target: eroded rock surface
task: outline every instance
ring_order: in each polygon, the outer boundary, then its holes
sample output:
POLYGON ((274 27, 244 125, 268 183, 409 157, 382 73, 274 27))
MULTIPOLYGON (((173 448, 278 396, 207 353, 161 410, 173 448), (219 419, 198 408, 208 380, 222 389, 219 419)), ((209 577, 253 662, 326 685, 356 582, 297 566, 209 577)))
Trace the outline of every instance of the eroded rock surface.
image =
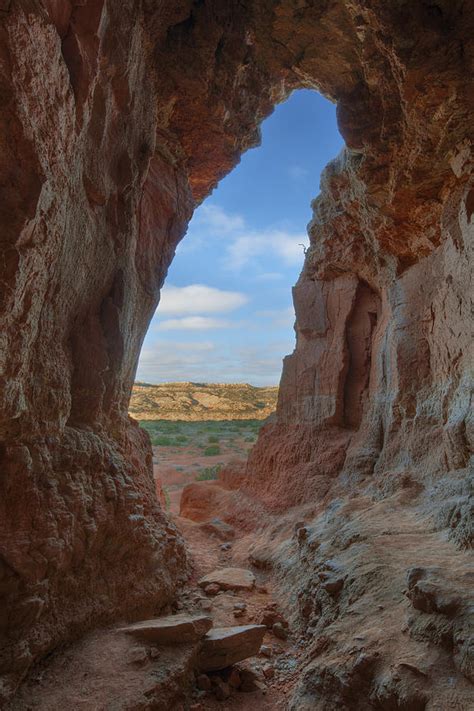
MULTIPOLYGON (((469 477, 474 431, 470 400, 473 213, 473 103, 474 11, 462 1, 339 0, 308 3, 289 0, 178 2, 87 0, 27 0, 0 4, 1 185, 0 522, 0 700, 9 699, 34 660, 95 626, 117 619, 153 615, 173 599, 186 571, 183 543, 159 506, 153 482, 150 440, 126 415, 139 350, 174 251, 197 204, 236 162, 241 152, 258 141, 258 124, 294 87, 315 87, 338 102, 338 122, 347 147, 325 170, 309 229, 311 244, 294 296, 297 317, 295 353, 285 360, 276 421, 264 427, 241 486, 254 502, 278 512, 309 501, 315 505, 306 518, 324 527, 359 495, 371 509, 390 501, 397 514, 387 518, 388 535, 408 510, 431 525, 436 542, 442 541, 444 578, 450 580, 463 549, 473 545, 469 477)), ((330 554, 296 563, 293 581, 317 586, 334 627, 334 648, 317 641, 295 704, 342 708, 348 675, 367 697, 363 680, 370 677, 370 703, 378 708, 437 708, 428 683, 411 684, 412 664, 387 650, 386 668, 370 656, 341 663, 338 634, 353 618, 352 601, 363 589, 360 566, 352 576, 321 567, 341 549, 351 560, 353 542, 374 535, 369 523, 357 531, 357 511, 349 510, 346 537, 327 543, 330 554)), ((415 617, 406 629, 434 650, 449 645, 450 695, 445 704, 463 703, 470 668, 469 621, 462 599, 452 618, 429 577, 408 589, 415 617)), ((407 567, 431 566, 422 538, 418 560, 407 560, 407 567)), ((383 567, 373 573, 382 590, 390 588, 383 567)), ((439 679, 444 658, 430 666, 429 679, 439 679)), ((392 537, 393 549, 399 557, 408 539, 392 537)), ((239 491, 226 492, 226 502, 236 510, 239 491)), ((375 631, 380 653, 386 630, 375 631)))

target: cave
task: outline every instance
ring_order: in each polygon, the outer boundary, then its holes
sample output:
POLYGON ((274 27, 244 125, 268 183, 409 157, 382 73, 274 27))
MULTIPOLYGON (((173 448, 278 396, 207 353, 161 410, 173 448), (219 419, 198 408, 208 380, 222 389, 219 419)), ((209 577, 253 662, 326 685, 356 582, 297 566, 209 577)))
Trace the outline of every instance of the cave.
MULTIPOLYGON (((259 138, 259 124, 293 89, 312 88, 334 101, 345 148, 324 170, 308 230, 310 245, 294 294, 297 344, 285 360, 276 415, 263 428, 244 471, 229 475, 220 497, 221 515, 251 535, 258 521, 261 541, 275 570, 275 584, 299 646, 298 671, 287 684, 284 709, 468 709, 473 705, 472 586, 472 329, 470 303, 472 276, 474 10, 463 0, 419 2, 404 0, 182 0, 178 2, 91 0, 1 0, 0 7, 2 171, 0 449, 0 706, 13 709, 94 708, 80 697, 51 697, 41 681, 69 659, 69 679, 79 677, 71 659, 105 631, 173 609, 190 576, 190 562, 180 533, 161 506, 154 488, 150 439, 127 414, 140 349, 175 250, 195 209, 259 138)), ((193 649, 177 664, 175 650, 142 664, 169 672, 169 682, 143 688, 137 660, 118 707, 125 709, 188 709, 192 703, 193 649)), ((100 659, 111 680, 121 676, 124 646, 100 659)), ((263 560, 262 551, 252 550, 253 563, 263 560)))

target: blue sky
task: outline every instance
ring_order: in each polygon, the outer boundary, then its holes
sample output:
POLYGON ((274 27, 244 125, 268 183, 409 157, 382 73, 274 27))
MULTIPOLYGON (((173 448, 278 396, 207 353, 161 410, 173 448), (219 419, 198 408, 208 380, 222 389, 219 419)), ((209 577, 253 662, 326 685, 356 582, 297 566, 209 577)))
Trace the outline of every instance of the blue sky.
POLYGON ((320 173, 328 161, 337 155, 344 143, 336 127, 335 106, 314 91, 301 90, 292 94, 262 125, 262 145, 244 154, 240 163, 196 211, 169 271, 160 304, 151 323, 141 354, 137 375, 138 380, 154 383, 174 381, 221 382, 248 382, 255 385, 273 385, 279 382, 282 358, 294 349, 294 313, 290 293, 303 265, 303 244, 308 244, 306 226, 311 218, 310 202, 318 194, 320 173))

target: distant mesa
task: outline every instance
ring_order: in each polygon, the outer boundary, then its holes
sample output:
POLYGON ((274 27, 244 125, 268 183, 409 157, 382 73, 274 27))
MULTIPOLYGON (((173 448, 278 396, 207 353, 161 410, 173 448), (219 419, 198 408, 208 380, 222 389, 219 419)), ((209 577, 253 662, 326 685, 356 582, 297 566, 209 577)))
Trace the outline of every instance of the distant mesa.
POLYGON ((278 386, 258 387, 246 383, 236 384, 184 382, 173 383, 153 384, 139 381, 134 384, 129 410, 130 415, 139 420, 153 420, 158 419, 191 421, 200 420, 234 420, 255 419, 264 420, 276 410, 278 386))

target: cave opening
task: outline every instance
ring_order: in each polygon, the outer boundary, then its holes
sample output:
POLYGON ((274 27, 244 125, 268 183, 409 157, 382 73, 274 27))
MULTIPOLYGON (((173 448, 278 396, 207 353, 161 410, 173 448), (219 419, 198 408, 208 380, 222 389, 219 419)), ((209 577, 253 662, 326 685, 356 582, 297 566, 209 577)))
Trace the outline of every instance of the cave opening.
POLYGON ((213 479, 232 460, 245 460, 263 422, 275 410, 283 356, 294 350, 294 310, 291 286, 297 281, 309 243, 305 228, 311 217, 311 202, 317 192, 322 169, 340 150, 343 144, 337 126, 335 105, 313 90, 295 90, 261 125, 261 145, 243 155, 240 162, 196 211, 187 233, 177 249, 166 279, 159 305, 143 345, 130 411, 150 433, 154 452, 154 471, 163 505, 178 514, 181 490, 194 481, 213 479))
MULTIPOLYGON (((11 710, 114 707, 185 709, 198 672, 215 670, 200 647, 237 620, 262 622, 252 644, 266 689, 251 705, 261 708, 471 708, 472 534, 468 460, 472 450, 470 290, 473 198, 472 73, 474 15, 467 2, 349 2, 183 0, 179 3, 34 0, 26 2, 0 1, 2 76, 2 302, 1 412, 0 706, 7 704, 24 681, 11 710), (226 505, 234 502, 242 471, 227 471, 221 480, 192 482, 206 494, 212 516, 177 527, 155 497, 149 437, 127 413, 138 353, 171 259, 194 208, 255 140, 258 123, 285 91, 297 85, 318 86, 338 103, 338 120, 348 148, 325 171, 325 187, 314 204, 310 247, 299 283, 298 347, 285 361, 284 390, 277 419, 262 428, 234 520, 222 520, 226 505), (204 613, 212 607, 216 625, 188 649, 158 649, 133 633, 159 629, 169 612, 204 613), (248 569, 232 580, 243 600, 228 592, 228 574, 208 592, 197 578, 228 563, 248 569), (190 573, 182 532, 196 559, 195 578, 190 573), (262 624, 272 649, 261 647, 262 624), (231 529, 240 527, 248 536, 242 542, 231 529), (375 361, 380 382, 372 389, 375 361)), ((140 379, 179 378, 179 359, 195 382, 250 371, 234 368, 241 333, 250 338, 249 319, 240 314, 252 265, 294 253, 280 234, 295 227, 248 223, 234 207, 213 204, 226 184, 224 180, 204 209, 216 228, 215 243, 237 273, 217 268, 202 244, 194 251, 187 278, 175 279, 176 260, 164 291, 174 310, 152 324, 140 364, 140 379), (227 351, 217 348, 214 334, 224 334, 227 351), (222 282, 205 281, 205 269, 222 282)), ((296 196, 305 173, 291 159, 282 171, 275 167, 256 185, 243 178, 243 190, 275 217, 293 180, 296 196)), ((279 270, 262 270, 253 293, 270 298, 254 330, 267 352, 276 353, 263 327, 285 307, 275 299, 279 270)), ((247 348, 246 358, 261 376, 270 373, 269 362, 247 348)), ((309 157, 313 145, 297 121, 291 134, 301 139, 309 157)), ((214 447, 215 432, 205 432, 204 447, 214 447)), ((181 433, 166 434, 177 452, 181 433)), ((213 686, 222 699, 228 677, 213 686)), ((213 709, 220 699, 204 698, 204 707, 213 709)))

